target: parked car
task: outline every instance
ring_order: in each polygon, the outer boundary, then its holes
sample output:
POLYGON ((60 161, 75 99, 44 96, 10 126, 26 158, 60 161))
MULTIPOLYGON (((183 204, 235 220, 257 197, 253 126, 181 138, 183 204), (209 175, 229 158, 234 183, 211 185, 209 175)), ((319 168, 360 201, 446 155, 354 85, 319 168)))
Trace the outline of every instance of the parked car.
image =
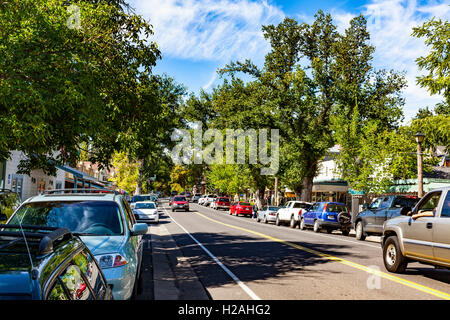
POLYGON ((197 202, 197 204, 199 200, 202 195, 200 194, 202 193, 195 193, 192 198, 192 202, 196 203, 194 202, 197 202))
POLYGON ((207 195, 203 195, 199 198, 198 203, 199 205, 203 205, 206 199, 207 195))
POLYGON ((383 252, 383 259, 386 269, 391 272, 398 273, 404 272, 409 262, 416 261, 423 263, 441 267, 450 268, 450 187, 443 187, 428 192, 416 205, 412 211, 405 216, 401 216, 388 220, 384 224, 384 228, 381 241, 383 252))
POLYGON ((189 211, 189 203, 185 197, 181 196, 175 196, 172 200, 170 204, 172 212, 176 211, 174 210, 179 210, 181 209, 185 211, 189 211))
POLYGON ((210 206, 211 204, 217 196, 213 194, 208 194, 205 199, 202 203, 204 206, 210 206))
POLYGON ((66 228, 57 228, 21 225, 0 225, 0 289, 0 300, 113 300, 113 294, 102 271, 93 255, 80 238, 74 235, 66 228))
POLYGON ((300 225, 301 216, 311 205, 311 203, 302 201, 288 201, 284 207, 282 207, 278 210, 275 223, 277 226, 283 223, 289 223, 291 228, 293 228, 297 225, 300 225))
POLYGON ((159 213, 157 207, 155 203, 150 201, 146 201, 144 202, 136 202, 135 208, 133 210, 134 213, 137 221, 140 222, 152 222, 159 223, 159 213))
POLYGON ((141 195, 134 195, 132 198, 130 205, 131 209, 134 209, 135 205, 136 202, 149 201, 154 201, 153 198, 154 196, 150 194, 143 194, 141 195))
POLYGON ((230 207, 230 199, 227 197, 218 197, 212 202, 211 207, 216 210, 223 209, 228 210, 230 207))
POLYGON ((356 234, 356 239, 361 240, 365 240, 366 236, 373 235, 382 235, 383 231, 383 225, 385 221, 401 215, 406 215, 415 206, 418 201, 418 197, 406 196, 383 196, 375 199, 370 206, 366 204, 363 206, 364 210, 359 213, 355 218, 354 223, 356 234))
POLYGON ((242 201, 239 201, 232 203, 229 210, 229 214, 231 215, 235 215, 237 216, 241 214, 243 215, 247 215, 252 216, 253 212, 253 208, 252 205, 248 202, 242 201))
POLYGON ((281 207, 271 206, 264 206, 262 209, 262 210, 257 211, 257 216, 256 220, 257 222, 264 221, 264 223, 272 222, 276 222, 277 212, 280 208, 281 207))
POLYGON ((138 293, 142 287, 141 267, 142 263, 143 235, 147 233, 148 227, 146 223, 137 223, 133 212, 122 194, 111 191, 85 190, 81 193, 65 193, 57 194, 57 192, 73 192, 73 189, 47 191, 40 195, 27 200, 16 211, 9 220, 7 224, 14 224, 35 225, 45 227, 67 228, 72 232, 78 234, 97 260, 108 282, 112 286, 114 298, 120 300, 129 299, 138 293))
POLYGON ((10 190, 6 189, 0 189, 0 208, 2 212, 6 217, 6 219, 10 217, 16 209, 20 206, 21 202, 21 200, 19 194, 10 190))
POLYGON ((344 235, 348 235, 351 228, 351 216, 347 207, 344 203, 332 202, 316 202, 301 216, 300 229, 303 230, 311 226, 316 233, 323 229, 330 233, 334 230, 341 230, 344 235))

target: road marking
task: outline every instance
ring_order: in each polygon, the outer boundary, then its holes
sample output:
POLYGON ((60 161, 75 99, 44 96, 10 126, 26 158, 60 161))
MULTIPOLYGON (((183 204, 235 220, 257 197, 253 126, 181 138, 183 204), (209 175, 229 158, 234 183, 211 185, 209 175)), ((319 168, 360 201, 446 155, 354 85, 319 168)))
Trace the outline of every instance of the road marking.
POLYGON ((168 213, 165 207, 164 206, 164 210, 171 220, 176 224, 194 241, 217 263, 242 289, 254 300, 260 300, 262 299, 258 296, 246 285, 233 273, 215 256, 201 243, 194 237, 181 225, 168 213))
POLYGON ((306 252, 355 268, 381 277, 392 281, 409 287, 435 296, 443 299, 450 300, 450 294, 434 289, 425 286, 387 273, 355 263, 350 261, 317 251, 317 250, 312 249, 295 244, 291 242, 276 238, 268 235, 244 228, 224 223, 206 216, 198 212, 193 212, 196 214, 204 218, 214 222, 220 224, 239 230, 247 232, 270 240, 275 241, 306 252))
MULTIPOLYGON (((358 242, 346 239, 343 239, 339 237, 328 236, 323 234, 315 233, 310 233, 308 232, 309 235, 318 236, 318 237, 334 239, 341 241, 346 242, 352 243, 356 245, 361 245, 378 249, 380 248, 380 245, 374 245, 359 241, 358 242)), ((203 208, 211 210, 215 210, 208 207, 203 207, 203 208)), ((287 229, 285 230, 294 231, 293 229, 289 228, 285 228, 287 229)), ((275 227, 275 225, 266 225, 268 227, 275 227)), ((305 232, 307 231, 300 230, 299 231, 295 231, 296 232, 305 232)), ((249 223, 251 222, 244 220, 243 220, 241 220, 249 223)), ((215 213, 217 212, 215 211, 211 211, 215 213)), ((262 226, 266 224, 261 224, 261 226, 262 226)))

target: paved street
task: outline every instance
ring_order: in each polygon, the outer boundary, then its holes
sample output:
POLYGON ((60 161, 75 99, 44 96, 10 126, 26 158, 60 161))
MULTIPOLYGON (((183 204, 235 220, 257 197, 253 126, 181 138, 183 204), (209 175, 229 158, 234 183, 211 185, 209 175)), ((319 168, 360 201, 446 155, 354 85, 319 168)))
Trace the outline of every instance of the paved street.
POLYGON ((331 235, 324 233, 317 234, 309 230, 305 231, 270 224, 258 223, 250 218, 230 216, 226 211, 217 211, 194 204, 190 204, 190 212, 171 212, 166 203, 163 203, 163 213, 159 225, 152 225, 149 230, 152 240, 153 276, 146 272, 144 282, 144 298, 152 299, 149 287, 153 286, 155 299, 232 299, 236 300, 261 299, 415 299, 431 299, 450 298, 450 272, 415 263, 411 264, 406 274, 398 275, 387 272, 383 265, 378 237, 372 237, 367 241, 361 242, 351 237, 341 236, 337 230, 331 235), (367 271, 381 271, 376 275, 367 271))

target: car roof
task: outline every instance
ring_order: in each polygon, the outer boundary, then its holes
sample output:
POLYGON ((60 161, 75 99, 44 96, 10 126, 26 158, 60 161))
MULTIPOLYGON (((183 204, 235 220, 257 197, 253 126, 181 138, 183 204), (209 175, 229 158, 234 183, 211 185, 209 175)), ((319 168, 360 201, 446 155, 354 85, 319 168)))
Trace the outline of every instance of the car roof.
POLYGON ((23 203, 42 202, 47 202, 70 201, 81 201, 85 200, 94 201, 115 201, 117 198, 123 196, 111 193, 82 193, 78 194, 72 193, 64 193, 60 194, 52 193, 50 194, 41 194, 34 197, 28 199, 23 203))
POLYGON ((147 203, 150 203, 155 204, 155 202, 153 201, 139 201, 134 203, 137 205, 138 204, 145 203, 143 204, 147 203))

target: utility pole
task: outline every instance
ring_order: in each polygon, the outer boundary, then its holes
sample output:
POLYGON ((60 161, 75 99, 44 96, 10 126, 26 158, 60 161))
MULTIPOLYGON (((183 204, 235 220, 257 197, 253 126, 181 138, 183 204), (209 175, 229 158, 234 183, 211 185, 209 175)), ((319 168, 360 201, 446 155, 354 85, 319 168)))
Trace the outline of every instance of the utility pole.
POLYGON ((421 132, 419 132, 415 134, 415 138, 417 143, 417 153, 418 173, 418 197, 421 198, 423 197, 423 163, 422 148, 421 144, 426 136, 421 132))
POLYGON ((278 208, 279 205, 278 192, 278 178, 276 175, 275 180, 275 204, 278 208))

